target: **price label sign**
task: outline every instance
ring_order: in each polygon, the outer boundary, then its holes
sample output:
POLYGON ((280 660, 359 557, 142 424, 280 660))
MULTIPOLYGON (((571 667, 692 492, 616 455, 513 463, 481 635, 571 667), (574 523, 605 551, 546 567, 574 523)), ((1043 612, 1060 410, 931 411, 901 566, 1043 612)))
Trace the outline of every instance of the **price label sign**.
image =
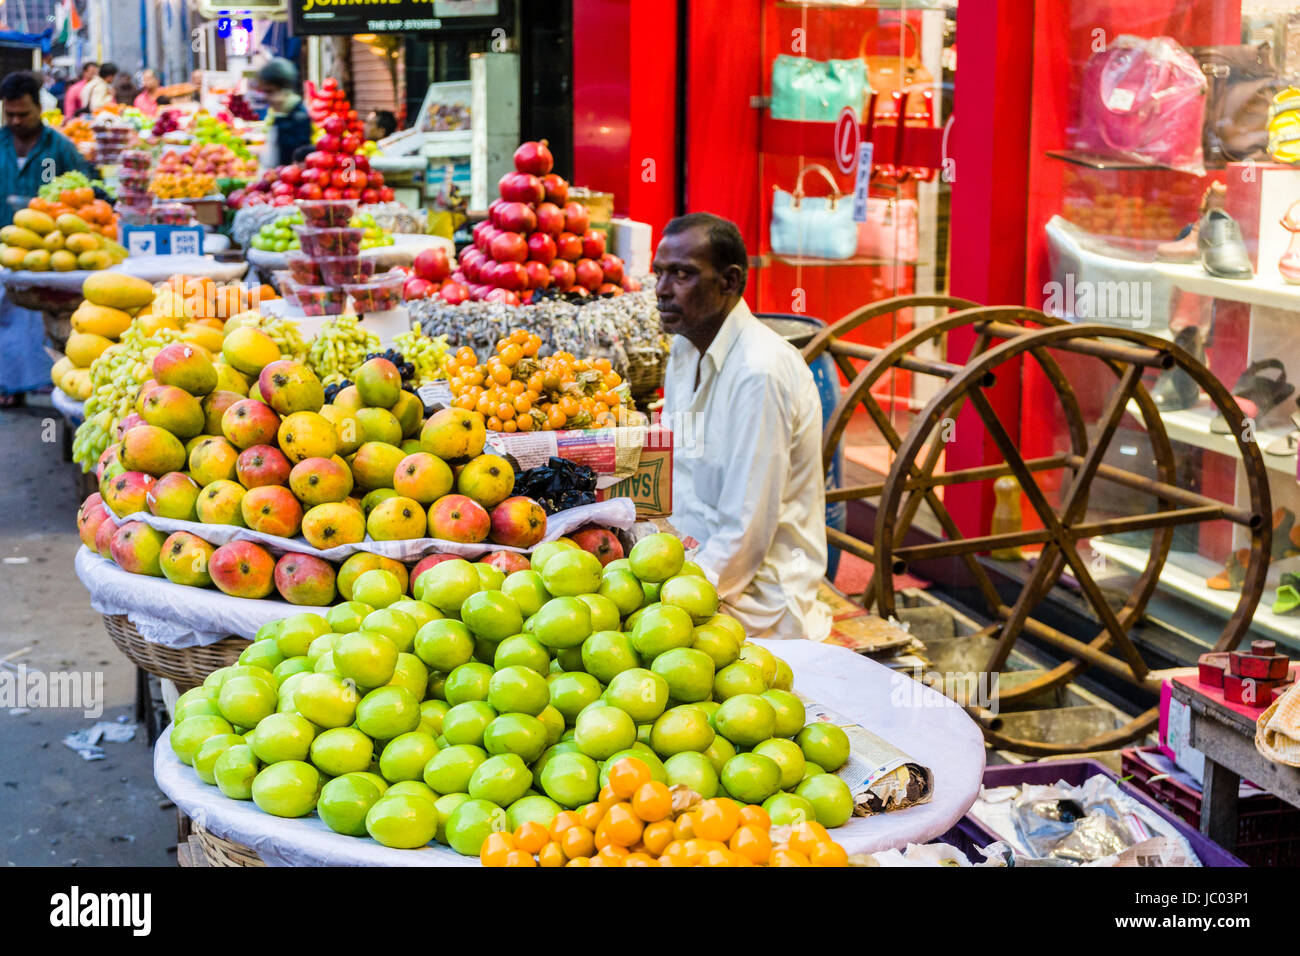
POLYGON ((867 206, 873 159, 873 143, 865 142, 858 145, 857 168, 853 198, 853 220, 860 223, 866 221, 867 215, 867 206))
POLYGON ((123 227, 124 243, 131 255, 200 255, 202 251, 204 231, 200 226, 173 226, 161 225, 139 226, 128 225, 123 227))

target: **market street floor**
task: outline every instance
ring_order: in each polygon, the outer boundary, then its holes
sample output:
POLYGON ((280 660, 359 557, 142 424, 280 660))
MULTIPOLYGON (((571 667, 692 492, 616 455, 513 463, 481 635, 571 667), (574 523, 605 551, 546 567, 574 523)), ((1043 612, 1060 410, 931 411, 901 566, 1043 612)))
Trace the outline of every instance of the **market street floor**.
POLYGON ((151 753, 143 724, 128 743, 101 742, 104 759, 88 761, 62 742, 68 734, 92 728, 98 721, 134 720, 135 669, 112 644, 72 567, 79 544, 74 518, 80 502, 77 467, 61 459, 63 419, 39 396, 25 408, 0 411, 0 445, 6 456, 6 478, 0 485, 0 691, 0 791, 5 826, 0 837, 0 862, 4 865, 175 866, 176 814, 153 783, 151 753), (102 676, 103 714, 87 718, 82 707, 15 706, 7 695, 14 693, 20 667, 25 669, 29 689, 55 673, 81 673, 89 697, 102 676))

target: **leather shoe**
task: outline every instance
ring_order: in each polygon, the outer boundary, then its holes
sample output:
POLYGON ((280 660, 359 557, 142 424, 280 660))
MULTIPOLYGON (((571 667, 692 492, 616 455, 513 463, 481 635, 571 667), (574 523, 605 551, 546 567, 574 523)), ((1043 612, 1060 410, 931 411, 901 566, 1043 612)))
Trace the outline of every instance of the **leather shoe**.
POLYGON ((1194 263, 1200 260, 1201 255, 1197 240, 1198 236, 1199 217, 1204 215, 1210 209, 1223 209, 1226 196, 1226 186, 1222 183, 1213 183, 1204 192, 1198 212, 1198 221, 1190 224, 1183 229, 1174 240, 1159 244, 1156 249, 1156 259, 1161 262, 1176 263, 1194 263))
MULTIPOLYGON (((1151 396, 1158 408, 1163 412, 1175 411, 1189 408, 1195 405, 1199 399, 1200 389, 1194 379, 1180 366, 1176 366, 1160 374, 1151 391, 1151 396)), ((1199 327, 1187 326, 1177 332, 1173 344, 1190 354, 1202 364, 1206 364, 1205 335, 1199 327)))
POLYGON ((1215 277, 1231 279, 1250 279, 1255 276, 1239 226, 1231 216, 1219 209, 1210 209, 1202 218, 1198 226, 1198 245, 1201 251, 1203 266, 1206 272, 1215 277))

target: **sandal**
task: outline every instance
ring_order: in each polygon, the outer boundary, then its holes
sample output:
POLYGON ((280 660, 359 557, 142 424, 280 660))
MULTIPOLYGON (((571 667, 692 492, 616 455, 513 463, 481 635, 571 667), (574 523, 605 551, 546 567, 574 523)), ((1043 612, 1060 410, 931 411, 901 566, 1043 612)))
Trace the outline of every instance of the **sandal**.
POLYGON ((1263 448, 1265 454, 1277 456, 1295 456, 1300 450, 1300 411, 1291 413, 1290 420, 1295 427, 1285 435, 1276 438, 1263 448))
MULTIPOLYGON (((1285 367, 1279 359, 1270 358, 1254 362, 1242 372, 1232 392, 1243 415, 1257 424, 1270 412, 1293 394, 1294 386, 1287 382, 1285 367), (1277 372, 1277 378, 1271 378, 1262 373, 1269 370, 1277 372)), ((1225 435, 1232 433, 1226 418, 1216 413, 1210 424, 1210 432, 1225 435)))
MULTIPOLYGON (((1186 409, 1195 405, 1199 399, 1200 389, 1187 371, 1176 364, 1173 368, 1161 373, 1151 390, 1151 397, 1161 411, 1174 411, 1186 409)), ((1195 326, 1187 326, 1177 332, 1173 344, 1185 351, 1202 364, 1206 364, 1205 335, 1203 330, 1195 326)))
POLYGON ((1250 549, 1239 549, 1231 554, 1224 568, 1217 574, 1205 582, 1210 589, 1223 591, 1232 590, 1240 590, 1244 582, 1245 572, 1250 559, 1250 549))
POLYGON ((1293 572, 1287 572, 1282 575, 1272 608, 1273 613, 1281 615, 1288 614, 1300 608, 1300 574, 1293 572))

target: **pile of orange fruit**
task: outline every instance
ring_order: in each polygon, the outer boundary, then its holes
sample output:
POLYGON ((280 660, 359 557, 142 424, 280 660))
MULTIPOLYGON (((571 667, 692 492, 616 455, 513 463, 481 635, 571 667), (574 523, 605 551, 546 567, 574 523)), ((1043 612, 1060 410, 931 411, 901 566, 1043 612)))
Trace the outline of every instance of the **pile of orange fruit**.
POLYGON ((61 191, 57 200, 44 199, 38 196, 29 201, 28 208, 47 214, 55 219, 66 212, 78 216, 87 226, 91 232, 100 234, 116 240, 118 233, 118 220, 111 204, 101 199, 96 199, 92 187, 80 187, 61 191))
POLYGON ((467 346, 461 347, 446 368, 454 406, 484 414, 487 429, 502 432, 603 428, 618 425, 620 408, 633 409, 630 393, 608 359, 579 359, 565 351, 540 358, 536 356, 543 342, 537 334, 519 328, 497 342, 494 355, 480 366, 475 351, 467 346))
POLYGON ((94 133, 87 119, 79 117, 69 120, 62 128, 62 133, 75 143, 88 143, 93 141, 94 133))
POLYGON ((170 277, 155 288, 168 291, 170 295, 156 297, 154 303, 146 307, 141 314, 168 314, 176 318, 217 322, 216 327, 223 327, 225 320, 250 310, 257 310, 260 303, 280 297, 269 285, 245 286, 237 282, 220 283, 209 277, 189 276, 178 274, 170 277))
POLYGON ((193 172, 187 170, 179 173, 161 172, 155 173, 148 187, 148 192, 161 199, 194 198, 202 198, 219 194, 216 178, 210 174, 193 172))
POLYGON ((516 830, 491 833, 480 848, 480 862, 487 867, 635 866, 718 867, 766 866, 847 867, 847 853, 819 823, 811 822, 773 829, 769 815, 758 805, 742 805, 725 797, 690 803, 694 792, 653 780, 648 765, 630 756, 615 763, 597 800, 576 810, 559 812, 548 826, 536 821, 524 822, 516 830))

